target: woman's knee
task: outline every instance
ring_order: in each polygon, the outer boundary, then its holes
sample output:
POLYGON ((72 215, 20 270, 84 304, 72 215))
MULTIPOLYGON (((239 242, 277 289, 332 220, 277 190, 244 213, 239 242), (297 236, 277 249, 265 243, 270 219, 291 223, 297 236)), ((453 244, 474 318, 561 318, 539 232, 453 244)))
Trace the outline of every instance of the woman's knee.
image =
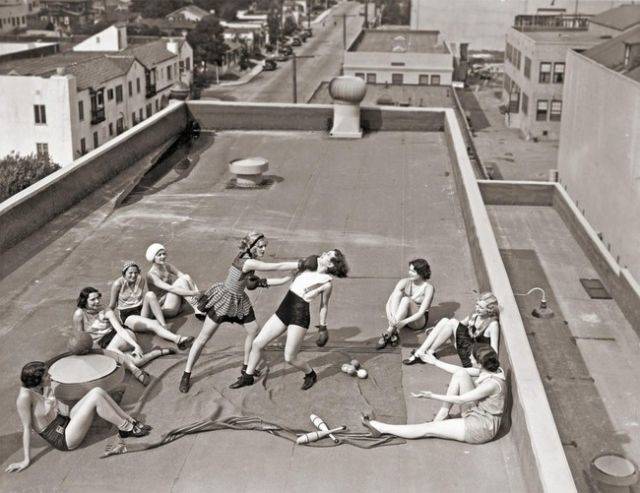
POLYGON ((145 301, 150 302, 156 302, 158 301, 157 297, 155 293, 151 291, 147 291, 144 296, 145 301))
POLYGON ((107 394, 105 390, 100 387, 95 387, 88 391, 88 396, 94 400, 99 400, 104 399, 104 398, 107 394))

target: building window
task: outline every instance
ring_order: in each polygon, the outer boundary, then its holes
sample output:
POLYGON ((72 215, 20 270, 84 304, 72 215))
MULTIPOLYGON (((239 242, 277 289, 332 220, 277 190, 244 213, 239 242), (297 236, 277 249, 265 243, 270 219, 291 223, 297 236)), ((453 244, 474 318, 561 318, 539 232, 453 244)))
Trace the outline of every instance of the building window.
POLYGON ((519 113, 520 105, 520 89, 514 82, 511 87, 511 91, 509 94, 509 114, 515 114, 519 113))
POLYGON ((146 117, 148 118, 152 116, 152 104, 150 103, 148 103, 146 107, 146 117))
POLYGON ((141 87, 140 78, 136 78, 136 90, 138 94, 141 92, 141 87))
POLYGON ((34 105, 34 111, 35 123, 38 124, 46 124, 46 114, 45 105, 34 105))
POLYGON ((113 124, 111 121, 108 125, 109 131, 109 136, 113 136, 114 131, 113 124))
POLYGON ((438 85, 439 87, 441 80, 440 75, 431 75, 431 85, 437 86, 435 85, 438 85))
POLYGON ((139 121, 142 121, 144 118, 143 114, 143 110, 141 107, 139 110, 139 121))
POLYGON ((181 75, 184 71, 184 62, 185 61, 181 60, 179 62, 179 72, 181 75))
POLYGON ((524 75, 525 77, 530 79, 531 71, 531 60, 530 58, 525 56, 524 69, 524 75))
POLYGON ((87 151, 86 146, 86 142, 85 138, 81 138, 80 143, 80 148, 81 155, 87 154, 86 153, 87 151))
POLYGON ((36 143, 37 155, 38 158, 43 158, 48 157, 49 154, 48 149, 48 144, 46 143, 36 143))
POLYGON ((510 92, 511 82, 511 78, 505 72, 504 76, 503 87, 505 91, 505 92, 509 93, 510 92))
POLYGON ((355 77, 358 77, 364 80, 365 78, 365 74, 363 73, 355 73, 355 77))
POLYGON ((132 81, 128 81, 128 93, 129 97, 132 97, 133 95, 133 85, 132 81))
POLYGON ((564 79, 565 62, 560 62, 554 64, 553 77, 553 83, 563 83, 564 79))
POLYGON ((403 85, 403 74, 394 73, 393 75, 392 73, 392 84, 395 85, 403 85))
POLYGON ((558 100, 552 100, 551 105, 549 119, 551 121, 560 121, 561 119, 562 107, 562 101, 558 100))
POLYGON ((98 132, 94 132, 93 135, 93 142, 94 148, 96 148, 100 145, 99 144, 98 132))
POLYGON ((167 79, 170 80, 172 79, 172 68, 171 66, 167 66, 167 79))
POLYGON ((124 117, 121 117, 117 119, 116 124, 116 132, 118 135, 124 132, 124 117))
POLYGON ((429 83, 429 76, 424 74, 420 74, 418 84, 421 85, 428 85, 429 83))
POLYGON ((113 100, 114 94, 113 89, 108 89, 107 92, 107 98, 109 101, 113 100))
POLYGON ((132 114, 132 124, 134 127, 137 123, 136 118, 136 114, 134 111, 132 114))
POLYGON ((186 58, 185 63, 187 72, 191 70, 191 65, 190 58, 186 58))
POLYGON ((122 85, 119 85, 115 87, 115 91, 116 103, 121 103, 123 100, 123 89, 122 85))
POLYGON ((536 115, 536 120, 539 121, 546 121, 547 119, 548 105, 548 101, 546 100, 538 100, 537 102, 536 115))
POLYGON ((366 82, 372 84, 376 84, 377 80, 377 78, 376 73, 367 73, 366 80, 366 82))
POLYGON ((540 64, 539 83, 549 83, 551 80, 551 63, 549 62, 541 62, 540 64))
POLYGON ((527 115, 528 113, 528 97, 526 93, 522 92, 522 110, 523 114, 527 115))
POLYGON ((83 121, 84 119, 84 106, 83 101, 79 101, 78 103, 79 121, 83 121))
POLYGON ((515 64, 517 69, 520 70, 521 66, 521 53, 520 51, 516 49, 515 52, 515 64))
POLYGON ((156 113, 158 110, 159 112, 160 107, 159 103, 159 99, 156 99, 155 104, 156 113))

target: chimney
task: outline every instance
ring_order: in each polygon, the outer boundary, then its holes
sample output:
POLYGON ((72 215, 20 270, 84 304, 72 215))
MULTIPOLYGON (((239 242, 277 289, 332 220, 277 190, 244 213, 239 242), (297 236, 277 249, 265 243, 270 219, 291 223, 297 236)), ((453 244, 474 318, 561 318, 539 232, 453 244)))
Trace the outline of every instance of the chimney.
POLYGON ((171 39, 168 39, 166 44, 167 50, 176 55, 179 55, 179 41, 173 38, 169 38, 171 39))
POLYGON ((362 132, 360 118, 360 104, 366 94, 366 84, 361 78, 350 76, 340 76, 332 79, 329 86, 329 90, 330 94, 335 101, 334 107, 333 126, 329 134, 335 138, 347 138, 356 139, 362 137, 362 132))

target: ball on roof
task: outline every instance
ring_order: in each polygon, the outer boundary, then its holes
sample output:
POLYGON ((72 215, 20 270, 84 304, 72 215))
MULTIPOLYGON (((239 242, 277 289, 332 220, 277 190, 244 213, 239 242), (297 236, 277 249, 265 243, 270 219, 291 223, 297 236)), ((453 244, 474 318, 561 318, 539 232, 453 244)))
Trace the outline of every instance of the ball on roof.
POLYGON ((366 94, 366 84, 362 78, 350 76, 340 76, 332 79, 329 85, 329 90, 331 97, 335 100, 356 104, 360 103, 364 98, 366 94))
POLYGON ((67 345, 69 351, 74 354, 77 355, 87 354, 93 347, 93 341, 89 333, 83 332, 76 332, 70 336, 67 345))

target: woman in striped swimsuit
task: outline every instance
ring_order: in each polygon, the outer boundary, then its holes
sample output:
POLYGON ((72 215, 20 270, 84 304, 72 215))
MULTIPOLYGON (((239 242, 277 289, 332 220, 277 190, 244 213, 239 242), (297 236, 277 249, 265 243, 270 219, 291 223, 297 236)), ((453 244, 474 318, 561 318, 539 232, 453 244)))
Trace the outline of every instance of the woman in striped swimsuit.
POLYGON ((432 354, 427 357, 429 362, 453 374, 446 395, 436 394, 430 391, 422 391, 411 395, 417 398, 427 398, 443 402, 433 421, 419 424, 394 425, 372 420, 366 415, 362 415, 362 423, 371 431, 373 436, 388 434, 408 439, 425 438, 431 437, 449 439, 474 444, 486 443, 497 435, 503 415, 507 385, 504 371, 500 368, 497 355, 489 344, 475 344, 471 356, 472 368, 462 368, 437 360, 432 354), (452 404, 458 404, 461 409, 461 417, 447 420, 452 404))
POLYGON ((203 294, 198 302, 198 309, 207 314, 200 333, 191 348, 179 387, 180 392, 187 393, 190 388, 190 378, 192 369, 198 358, 204 346, 222 323, 229 322, 243 325, 247 333, 244 345, 244 358, 241 373, 245 371, 253 341, 259 331, 259 327, 255 319, 255 314, 245 288, 267 287, 285 284, 292 278, 288 277, 275 279, 260 279, 255 276, 255 271, 291 271, 297 269, 299 265, 298 261, 274 263, 264 262, 258 259, 263 257, 266 251, 267 241, 263 233, 251 232, 243 238, 239 248, 240 252, 233 261, 225 281, 216 283, 203 294))

